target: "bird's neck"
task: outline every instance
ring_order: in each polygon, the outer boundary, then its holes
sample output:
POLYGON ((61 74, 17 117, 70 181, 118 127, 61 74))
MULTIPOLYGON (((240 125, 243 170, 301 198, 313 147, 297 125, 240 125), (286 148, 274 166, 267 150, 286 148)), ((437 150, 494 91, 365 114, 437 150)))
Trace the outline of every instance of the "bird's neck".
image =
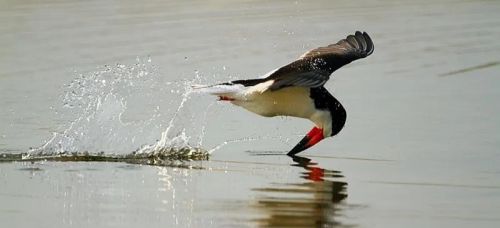
POLYGON ((323 87, 318 87, 316 88, 310 88, 310 97, 314 100, 316 109, 327 111, 330 113, 331 122, 331 133, 329 136, 337 135, 343 127, 346 121, 346 111, 338 100, 334 97, 323 87))
POLYGON ((337 134, 341 131, 345 124, 347 116, 346 112, 341 103, 336 100, 334 101, 336 101, 329 109, 332 116, 332 136, 337 134))

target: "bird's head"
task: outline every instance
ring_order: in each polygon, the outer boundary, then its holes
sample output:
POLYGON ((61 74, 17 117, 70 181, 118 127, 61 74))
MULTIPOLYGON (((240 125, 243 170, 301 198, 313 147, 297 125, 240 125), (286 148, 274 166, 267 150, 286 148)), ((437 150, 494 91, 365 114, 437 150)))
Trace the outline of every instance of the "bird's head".
POLYGON ((329 115, 322 128, 315 126, 287 155, 294 155, 307 149, 311 147, 319 142, 325 138, 333 136, 337 134, 341 131, 345 124, 347 115, 345 110, 341 104, 332 96, 331 97, 325 107, 329 115))

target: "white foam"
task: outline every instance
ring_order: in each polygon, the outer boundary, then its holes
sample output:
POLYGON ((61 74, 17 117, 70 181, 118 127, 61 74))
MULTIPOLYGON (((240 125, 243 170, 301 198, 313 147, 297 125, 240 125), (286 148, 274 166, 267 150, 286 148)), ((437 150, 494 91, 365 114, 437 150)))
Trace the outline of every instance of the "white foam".
POLYGON ((131 65, 118 64, 114 66, 106 66, 97 71, 86 74, 80 74, 70 83, 66 87, 66 91, 62 97, 63 104, 58 112, 62 119, 73 119, 59 131, 54 133, 52 137, 43 145, 29 151, 29 156, 38 155, 52 155, 74 153, 107 154, 152 153, 159 151, 165 151, 168 147, 170 152, 176 149, 199 151, 200 149, 190 146, 191 137, 186 134, 185 128, 195 126, 175 126, 175 122, 180 118, 184 106, 189 99, 192 91, 190 86, 191 80, 178 83, 162 82, 165 77, 159 74, 150 59, 143 60, 138 59, 136 63, 131 65), (177 94, 166 98, 167 93, 181 93, 180 102, 177 94))

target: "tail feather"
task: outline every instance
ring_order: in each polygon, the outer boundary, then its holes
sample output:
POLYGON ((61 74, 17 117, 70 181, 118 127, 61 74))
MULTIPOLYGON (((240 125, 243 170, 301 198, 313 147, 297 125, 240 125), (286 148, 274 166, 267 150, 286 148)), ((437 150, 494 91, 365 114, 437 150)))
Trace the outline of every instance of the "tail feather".
POLYGON ((244 86, 240 84, 222 83, 223 84, 207 85, 192 85, 193 90, 196 92, 205 93, 222 96, 228 96, 241 92, 244 88, 244 86))
POLYGON ((273 80, 259 79, 251 79, 247 80, 239 80, 223 83, 212 85, 193 85, 191 86, 195 92, 204 93, 215 95, 219 97, 219 100, 226 101, 232 101, 246 99, 247 95, 255 92, 262 93, 268 89, 269 85, 273 83, 273 80))

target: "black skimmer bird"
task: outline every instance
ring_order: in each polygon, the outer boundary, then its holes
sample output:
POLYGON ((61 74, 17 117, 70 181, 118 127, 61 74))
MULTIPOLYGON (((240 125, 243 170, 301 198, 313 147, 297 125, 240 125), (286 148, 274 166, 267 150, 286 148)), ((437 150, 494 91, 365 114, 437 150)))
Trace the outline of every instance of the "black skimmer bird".
POLYGON ((346 111, 337 99, 330 94, 324 87, 333 72, 343 66, 355 60, 369 56, 374 50, 374 44, 367 33, 357 31, 354 35, 350 35, 334 44, 313 49, 305 53, 296 60, 257 79, 239 80, 207 86, 197 85, 193 86, 194 89, 216 95, 222 100, 244 108, 249 111, 265 117, 282 116, 290 116, 309 119, 316 125, 287 155, 294 155, 314 145, 325 138, 338 134, 344 126, 346 119, 346 111))

